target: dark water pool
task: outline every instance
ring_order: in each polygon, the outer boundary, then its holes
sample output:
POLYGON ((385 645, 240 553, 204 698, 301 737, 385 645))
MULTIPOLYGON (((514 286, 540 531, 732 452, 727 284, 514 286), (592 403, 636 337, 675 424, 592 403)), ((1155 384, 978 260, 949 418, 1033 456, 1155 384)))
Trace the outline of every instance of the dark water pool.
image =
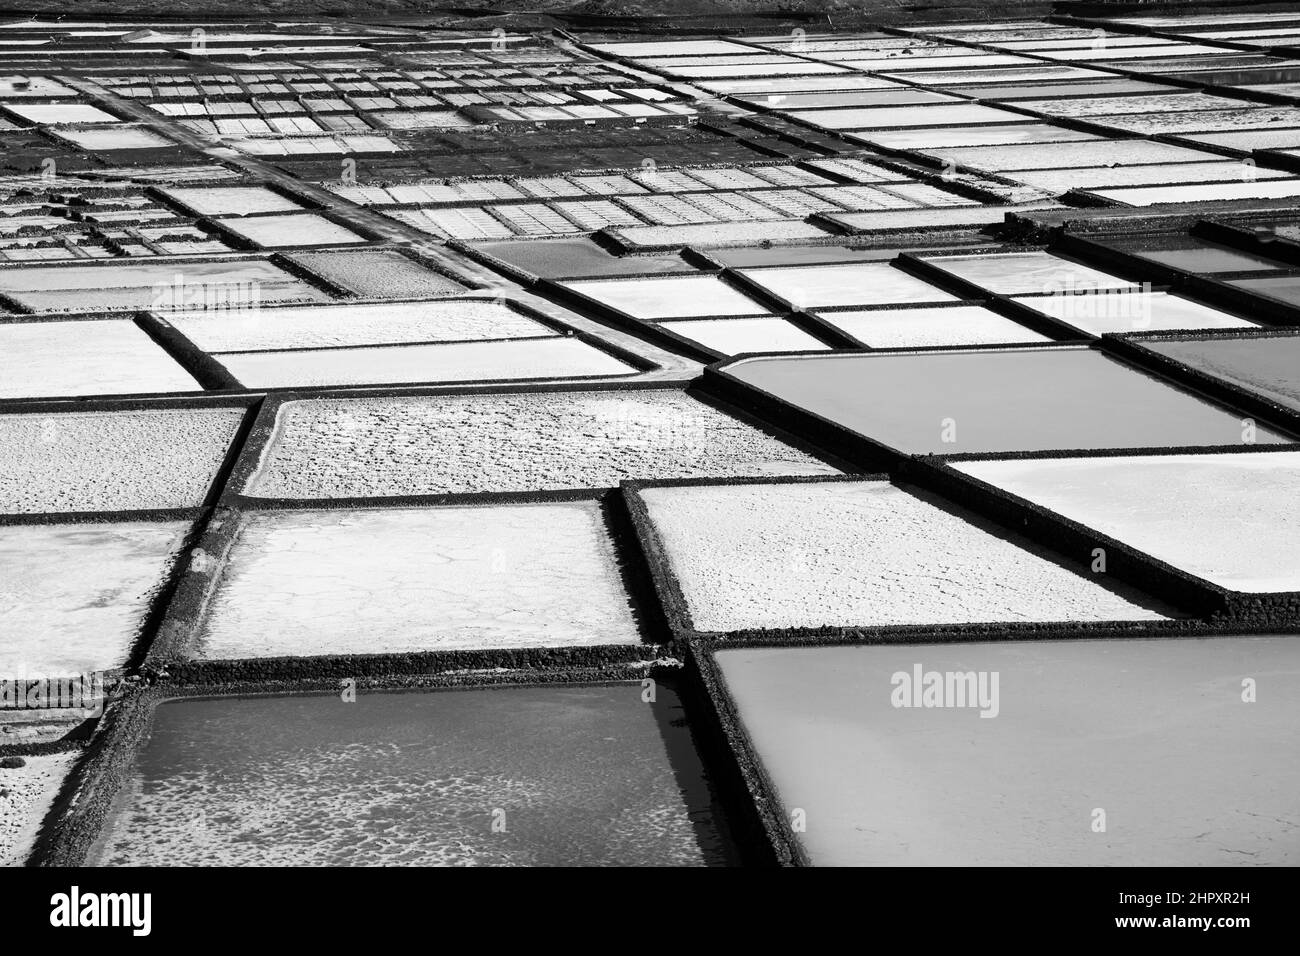
POLYGON ((701 865, 732 862, 731 844, 698 756, 677 693, 660 681, 655 704, 643 703, 640 682, 593 686, 551 686, 432 692, 362 693, 350 704, 333 695, 205 699, 169 702, 157 707, 153 729, 91 859, 99 865, 701 865))

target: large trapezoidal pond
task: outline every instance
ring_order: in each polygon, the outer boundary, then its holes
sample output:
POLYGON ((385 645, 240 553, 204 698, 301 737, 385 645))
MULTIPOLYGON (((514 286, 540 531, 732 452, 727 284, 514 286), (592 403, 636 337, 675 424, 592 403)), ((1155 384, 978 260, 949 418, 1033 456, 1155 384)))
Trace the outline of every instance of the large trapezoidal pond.
POLYGON ((906 453, 950 454, 976 452, 1212 445, 1271 444, 1286 441, 1280 434, 1244 423, 1244 418, 1091 350, 1076 347, 940 352, 894 353, 742 359, 723 368, 730 376, 906 453))
POLYGON ((654 703, 645 703, 640 682, 593 686, 540 686, 458 691, 362 693, 350 704, 335 695, 200 699, 168 702, 157 707, 149 737, 89 860, 96 865, 698 865, 733 862, 731 845, 675 691, 659 682, 654 703))
POLYGON ((1295 822, 1295 794, 1300 784, 1300 766, 1294 759, 1295 726, 1300 695, 1300 643, 1294 636, 1191 640, 1126 640, 800 648, 749 648, 718 651, 717 662, 789 821, 799 809, 805 830, 795 835, 815 865, 1293 865, 1300 860, 1300 831, 1295 822), (963 707, 948 689, 948 673, 973 675, 976 691, 963 707), (932 672, 943 680, 943 693, 925 694, 932 672), (1257 692, 1253 703, 1243 699, 1248 678, 1257 692))

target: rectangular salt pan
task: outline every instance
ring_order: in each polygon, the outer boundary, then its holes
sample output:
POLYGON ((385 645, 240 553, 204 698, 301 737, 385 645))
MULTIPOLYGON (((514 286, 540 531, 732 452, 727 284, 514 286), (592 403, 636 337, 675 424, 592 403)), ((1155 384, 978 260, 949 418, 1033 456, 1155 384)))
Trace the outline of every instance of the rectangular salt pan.
POLYGON ((1289 440, 1281 434, 1262 427, 1248 428, 1242 417, 1098 353, 1078 346, 1006 350, 841 355, 742 359, 723 368, 730 376, 908 454, 956 454, 1005 451, 1239 445, 1251 440, 1272 444, 1289 440))
POLYGON ((74 310, 137 310, 210 309, 288 301, 328 301, 329 296, 266 260, 188 261, 172 263, 136 263, 27 267, 0 269, 0 290, 34 311, 74 310))
POLYGON ((1277 335, 1178 340, 1165 338, 1142 342, 1144 347, 1188 365, 1219 379, 1241 387, 1294 410, 1300 411, 1300 336, 1281 334, 1277 335))
POLYGON ((191 407, 147 410, 16 414, 0 415, 0 513, 74 512, 193 507, 202 504, 243 418, 245 409, 191 407))
POLYGON ((386 299, 421 298, 459 293, 465 289, 461 284, 393 250, 360 249, 351 251, 305 252, 290 256, 291 260, 332 283, 363 297, 386 299))
POLYGON ((563 282, 566 288, 639 319, 656 319, 701 316, 762 314, 768 311, 761 304, 714 276, 668 277, 563 282))
POLYGON ((153 598, 164 584, 173 560, 183 545, 189 522, 172 521, 18 525, 0 526, 0 674, 0 679, 68 678, 123 668, 136 642, 153 598))
POLYGON ((872 348, 911 348, 1048 342, 1048 338, 990 310, 975 306, 857 310, 818 313, 818 317, 872 348))
POLYGON ((89 860, 95 865, 698 865, 730 862, 734 854, 677 695, 667 681, 659 681, 654 703, 643 702, 640 682, 600 686, 543 686, 436 692, 360 693, 355 704, 342 705, 336 695, 193 700, 164 703, 154 713, 151 731, 89 860))
POLYGON ((168 187, 161 190, 163 196, 177 201, 202 216, 222 216, 288 212, 302 209, 300 204, 277 192, 262 186, 206 186, 202 187, 168 187))
POLYGON ((815 266, 760 268, 744 270, 745 276, 794 308, 819 308, 841 306, 956 301, 956 297, 887 263, 852 263, 815 266))
POLYGON ((985 255, 947 256, 928 258, 927 262, 938 269, 975 284, 990 292, 1005 294, 1051 294, 1088 292, 1099 289, 1136 288, 1135 284, 1090 267, 1061 258, 1046 252, 1028 252, 985 255))
POLYGON ((747 352, 781 352, 815 350, 826 350, 828 346, 800 328, 781 318, 679 320, 662 323, 661 327, 698 343, 721 354, 735 354, 747 352))
POLYGON ((551 337, 559 333, 504 305, 480 299, 452 300, 434 302, 291 307, 176 313, 168 315, 167 320, 199 348, 212 352, 254 351, 427 342, 551 337))
POLYGON ((203 623, 198 652, 204 659, 301 655, 408 652, 424 650, 567 646, 638 643, 640 636, 620 580, 613 544, 595 502, 393 510, 260 512, 246 516, 203 623))
POLYGON ((1020 296, 1015 301, 1034 311, 1058 320, 1089 335, 1098 336, 1105 334, 1177 329, 1195 330, 1203 329, 1257 328, 1256 324, 1184 298, 1163 293, 1123 290, 1114 290, 1076 295, 1020 296))
POLYGON ((1131 592, 1120 593, 1004 536, 993 527, 933 499, 881 481, 651 488, 641 493, 683 593, 693 626, 702 631, 1039 621, 1157 620, 1165 617, 1155 605, 1131 592))
POLYGON ((34 323, 0 323, 0 398, 48 396, 70 396, 199 391, 202 386, 132 322, 124 320, 101 320, 34 323))
POLYGON ((222 226, 235 234, 264 248, 281 248, 299 246, 317 246, 363 242, 364 237, 343 226, 321 216, 309 213, 273 214, 242 219, 220 219, 222 226))
POLYGON ((633 375, 639 370, 603 351, 574 338, 554 337, 516 341, 495 341, 281 351, 258 351, 214 356, 247 388, 268 388, 493 380, 551 379, 633 375))
POLYGON ((51 810, 65 779, 79 756, 78 751, 41 756, 26 756, 23 768, 0 768, 0 786, 7 794, 0 806, 0 867, 15 867, 24 865, 33 848, 46 814, 51 810))
POLYGON ((1231 590, 1251 592, 1300 591, 1300 502, 1294 492, 1300 481, 1300 453, 1283 452, 976 462, 957 463, 958 469, 1099 531, 1171 565, 1231 590))
POLYGON ((294 401, 281 408, 272 442, 246 492, 260 497, 311 498, 611 487, 624 479, 836 473, 833 467, 681 393, 658 389, 644 390, 294 401))
POLYGON ((1294 865, 1300 861, 1300 839, 1291 820, 1300 771, 1293 757, 1300 645, 1293 637, 1233 637, 1204 640, 1059 641, 878 647, 750 648, 717 652, 726 686, 783 807, 803 809, 807 829, 795 836, 815 865, 1206 866, 1294 865), (918 668, 945 684, 941 703, 956 703, 956 677, 949 696, 948 674, 984 676, 987 701, 997 674, 998 717, 982 720, 980 706, 895 706, 917 701, 910 691, 918 668), (1243 674, 1275 689, 1267 700, 1242 704, 1243 674), (1091 827, 1099 807, 1106 811, 1107 831, 1100 835, 1091 827))

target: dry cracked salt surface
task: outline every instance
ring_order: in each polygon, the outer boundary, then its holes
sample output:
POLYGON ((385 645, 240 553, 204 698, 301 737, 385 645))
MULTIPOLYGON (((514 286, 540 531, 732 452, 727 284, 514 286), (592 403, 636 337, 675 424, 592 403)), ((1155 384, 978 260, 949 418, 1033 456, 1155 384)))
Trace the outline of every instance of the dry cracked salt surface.
POLYGON ((24 757, 26 765, 20 768, 0 768, 0 867, 22 866, 31 852, 45 816, 51 808, 78 755, 71 753, 24 757))
POLYGON ((1175 640, 1056 641, 908 646, 723 649, 716 656, 746 731, 784 807, 804 809, 807 829, 797 837, 814 865, 931 865, 1292 866, 1300 861, 1300 836, 1294 796, 1300 786, 1300 764, 1293 758, 1300 686, 1300 644, 1291 636, 1175 640), (918 665, 924 673, 985 675, 985 689, 997 678, 997 717, 982 720, 976 707, 894 707, 912 701, 898 675, 913 676, 918 665), (1273 691, 1243 706, 1242 677, 1250 676, 1273 691), (1093 832, 1096 807, 1106 810, 1106 833, 1093 832))
POLYGON ((201 505, 245 414, 243 408, 206 408, 193 407, 120 411, 0 414, 0 513, 69 512, 191 507, 201 505))
POLYGON ((1221 454, 958 462, 953 467, 1120 541, 1180 569, 1231 590, 1249 592, 1300 591, 1300 452, 1221 454))
POLYGON ((124 667, 154 597, 162 586, 190 528, 187 521, 19 525, 0 527, 0 677, 68 677, 124 667))
POLYGON ((549 337, 558 334, 550 328, 506 306, 491 301, 470 299, 409 303, 272 307, 212 312, 169 313, 167 320, 199 348, 209 352, 263 351, 430 342, 549 337))
POLYGON ((89 859, 95 865, 534 865, 707 865, 734 861, 733 846, 675 691, 660 681, 655 703, 645 704, 638 682, 600 686, 549 686, 430 692, 365 692, 349 705, 332 695, 174 701, 157 707, 150 735, 89 859))
POLYGON ((459 283, 393 250, 373 249, 359 249, 347 251, 305 252, 289 257, 293 262, 306 268, 315 274, 360 296, 387 299, 418 298, 428 296, 442 296, 464 292, 465 288, 459 283))
POLYGON ((946 624, 1030 621, 1164 620, 1166 609, 1132 590, 1113 588, 1065 568, 1027 544, 938 499, 881 481, 649 488, 641 493, 683 592, 693 624, 699 630, 946 624))
POLYGON ((294 499, 612 487, 626 479, 838 474, 836 468, 680 392, 654 389, 520 394, 397 397, 287 402, 280 410, 272 440, 244 493, 256 496, 294 499))
POLYGON ((0 324, 0 398, 51 396, 69 396, 200 391, 202 386, 139 328, 128 320, 25 322, 0 324))
POLYGON ((266 512, 250 514, 244 520, 200 632, 197 657, 236 658, 321 654, 388 653, 467 648, 543 647, 638 643, 640 634, 622 586, 612 541, 595 502, 421 509, 266 512))

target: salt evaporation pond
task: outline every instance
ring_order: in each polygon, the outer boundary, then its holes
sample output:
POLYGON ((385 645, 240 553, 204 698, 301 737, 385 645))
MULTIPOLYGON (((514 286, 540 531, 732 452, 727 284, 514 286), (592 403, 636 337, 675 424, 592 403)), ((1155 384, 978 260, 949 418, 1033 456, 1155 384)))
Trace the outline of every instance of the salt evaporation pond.
POLYGON ((1286 407, 1300 411, 1300 336, 1284 334, 1257 336, 1175 339, 1153 339, 1142 343, 1144 347, 1263 396, 1286 407))
POLYGON ((685 597, 694 627, 706 631, 1032 621, 1161 620, 1166 610, 1133 591, 1112 589, 1104 582, 1058 564, 1039 549, 946 502, 881 481, 650 488, 641 492, 685 597))
POLYGON ((1049 459, 954 463, 957 469, 1081 523, 1182 570, 1232 590, 1249 592, 1300 591, 1300 452, 1248 453, 1226 454, 1049 459))
POLYGON ((275 191, 263 186, 214 186, 180 187, 172 186, 159 189, 162 195, 180 203, 200 216, 224 216, 301 211, 301 204, 275 191))
POLYGON ((84 150, 99 151, 171 148, 177 145, 149 129, 139 127, 121 126, 105 126, 85 129, 61 129, 56 133, 59 137, 84 150))
POLYGON ((655 256, 615 256, 590 239, 581 238, 478 243, 473 247, 534 276, 550 278, 573 276, 697 272, 696 268, 678 254, 655 256))
POLYGON ((626 479, 823 474, 839 473, 834 467, 682 393, 658 389, 640 390, 397 397, 290 401, 280 410, 273 440, 246 492, 261 497, 308 498, 613 487, 626 479))
POLYGON ((552 337, 559 334, 549 327, 505 305, 480 298, 412 303, 297 306, 199 312, 171 313, 166 319, 200 349, 211 352, 245 352, 411 343, 552 337))
POLYGON ((0 414, 0 513, 70 512, 189 507, 201 505, 243 418, 244 409, 192 407, 122 411, 0 414))
POLYGON ((639 642, 639 631, 623 589, 610 535, 595 502, 347 511, 256 512, 245 516, 199 635, 198 657, 214 658, 401 652, 444 649, 594 645, 639 642))
POLYGON ((320 215, 309 213, 292 213, 288 214, 271 214, 245 218, 220 220, 222 226, 231 232, 264 248, 282 248, 300 246, 317 246, 363 242, 364 237, 320 215))
POLYGON ((69 752, 50 755, 24 757, 25 766, 18 768, 0 768, 0 789, 7 793, 0 801, 0 867, 23 866, 33 848, 44 819, 52 807, 65 779, 75 763, 78 752, 69 752))
POLYGON ((265 351, 216 355, 217 359, 247 388, 270 388, 345 385, 572 378, 634 375, 638 370, 607 353, 574 338, 553 337, 513 341, 499 341, 313 350, 265 351))
POLYGON ((466 291, 462 285, 393 250, 371 249, 299 253, 289 257, 291 261, 332 283, 363 297, 386 299, 416 298, 460 293, 466 291))
POLYGON ((267 260, 227 260, 163 262, 27 267, 0 270, 0 290, 34 311, 85 310, 161 310, 227 307, 286 301, 329 301, 329 296, 267 260))
POLYGON ((1101 290, 1077 295, 1015 296, 1014 301, 1034 311, 1058 320, 1089 335, 1098 336, 1108 333, 1127 333, 1144 331, 1249 328, 1259 328, 1255 323, 1187 299, 1165 293, 1125 290, 1101 290))
POLYGON ((1147 239, 1127 241, 1110 240, 1105 244, 1119 249, 1136 258, 1199 275, 1234 272, 1259 271, 1275 271, 1282 267, 1278 261, 1265 256, 1194 238, 1189 237, 1185 239, 1162 240, 1159 246, 1152 247, 1147 239))
POLYGON ((705 316, 766 314, 769 310, 756 301, 714 276, 665 277, 570 281, 562 284, 567 288, 638 319, 658 319, 705 316))
POLYGON ((190 527, 187 521, 17 525, 0 526, 0 679, 73 677, 124 667, 155 594, 161 587, 190 527))
POLYGON ((95 321, 69 321, 0 323, 0 398, 58 396, 107 395, 136 393, 201 391, 199 383, 132 322, 125 320, 99 320, 95 321))
POLYGON ((927 263, 945 272, 995 293, 1014 295, 1084 292, 1105 289, 1122 289, 1139 288, 1135 284, 1084 265, 1066 260, 1046 252, 986 254, 933 257, 926 259, 927 263))
POLYGON ((988 309, 975 306, 856 310, 817 313, 819 318, 852 336, 865 345, 874 348, 901 348, 986 345, 1049 342, 1048 338, 988 309))
POLYGON ((856 647, 723 649, 716 654, 725 682, 785 810, 804 810, 807 830, 796 836, 815 865, 1002 865, 1225 866, 1296 865, 1300 860, 1300 831, 1292 823, 1300 773, 1294 754, 1300 692, 1300 641, 1293 637, 1233 637, 1216 639, 1067 641, 856 647), (975 707, 894 707, 890 698, 919 665, 923 672, 984 674, 998 677, 998 716, 984 720, 975 707), (1272 691, 1247 704, 1242 697, 1245 677, 1272 691), (1094 832, 1098 809, 1105 812, 1105 832, 1094 832))
POLYGON ((156 709, 150 735, 90 857, 91 865, 330 865, 334 866, 421 865, 716 865, 734 862, 733 847, 675 691, 660 680, 654 703, 643 703, 641 682, 596 686, 548 686, 429 692, 362 692, 348 705, 334 695, 187 700, 164 703, 156 709))
POLYGON ((767 290, 793 308, 821 308, 841 306, 955 301, 956 297, 887 263, 847 263, 797 267, 753 268, 742 272, 746 277, 767 290))
POLYGON ((665 322, 660 326, 722 354, 734 354, 746 352, 773 352, 823 350, 830 348, 819 340, 786 320, 778 318, 730 318, 726 319, 678 320, 665 322))
POLYGON ((975 452, 1234 445, 1250 440, 1272 445, 1290 440, 1265 427, 1247 428, 1243 418, 1096 352, 1078 346, 959 352, 865 354, 741 359, 722 368, 729 376, 908 454, 951 454, 975 452))

